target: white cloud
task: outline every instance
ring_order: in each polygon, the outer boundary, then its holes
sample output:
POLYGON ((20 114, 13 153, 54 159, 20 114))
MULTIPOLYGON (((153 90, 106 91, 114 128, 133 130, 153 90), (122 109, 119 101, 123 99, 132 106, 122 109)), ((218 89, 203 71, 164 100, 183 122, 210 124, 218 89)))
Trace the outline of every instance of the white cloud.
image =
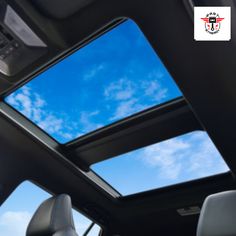
POLYGON ((7 211, 0 216, 0 228, 1 236, 21 236, 25 235, 27 227, 32 215, 29 212, 25 211, 21 212, 7 211))
POLYGON ((7 102, 11 105, 15 107, 20 112, 28 118, 37 124, 37 125, 50 134, 59 134, 63 137, 68 137, 69 133, 65 133, 64 130, 64 124, 66 127, 66 125, 63 121, 62 117, 58 114, 56 114, 48 110, 46 101, 38 94, 32 91, 30 87, 26 86, 24 86, 17 92, 12 94, 7 98, 7 102))
POLYGON ((84 74, 83 79, 85 80, 89 80, 95 77, 100 71, 104 70, 105 66, 104 64, 100 64, 98 65, 97 65, 92 68, 86 73, 84 74))
POLYGON ((63 114, 59 112, 50 111, 45 100, 41 96, 35 92, 28 86, 25 86, 15 93, 11 94, 7 99, 7 101, 10 105, 14 106, 17 110, 35 123, 41 128, 51 135, 56 135, 66 140, 71 140, 80 136, 86 133, 99 128, 104 125, 93 120, 99 114, 98 110, 90 112, 86 111, 80 112, 76 118, 79 116, 79 120, 74 121, 74 117, 70 117, 69 114, 63 114))
POLYGON ((143 83, 144 91, 145 96, 151 97, 151 99, 157 101, 155 102, 160 102, 167 97, 168 93, 168 89, 166 88, 162 88, 161 84, 157 81, 155 80, 150 80, 152 81, 145 82, 143 83))
POLYGON ((116 120, 123 118, 140 111, 151 106, 161 103, 168 95, 168 89, 162 86, 162 79, 164 75, 160 72, 156 71, 153 71, 146 76, 148 77, 143 80, 130 80, 124 77, 115 82, 110 83, 104 90, 104 97, 111 102, 113 102, 112 106, 113 110, 110 119, 111 121, 116 120))
MULTIPOLYGON (((166 97, 168 92, 166 88, 163 88, 159 80, 164 76, 160 73, 155 71, 150 73, 147 77, 149 79, 144 82, 138 78, 137 80, 129 80, 125 77, 111 83, 104 89, 103 94, 102 103, 106 103, 104 107, 99 107, 99 111, 92 112, 88 110, 82 111, 83 112, 78 111, 71 116, 71 114, 65 114, 55 110, 49 110, 50 107, 41 95, 34 91, 34 89, 28 86, 24 86, 16 92, 12 94, 7 98, 7 102, 51 135, 55 137, 60 137, 63 142, 78 137, 77 134, 84 134, 102 127, 107 122, 105 119, 112 122, 113 121, 118 120, 133 114, 151 106, 155 105, 160 102, 166 97), (101 117, 100 111, 103 111, 104 118, 101 117)), ((91 78, 104 69, 105 65, 101 64, 93 68, 85 75, 85 79, 91 78)), ((89 97, 85 97, 86 102, 89 97)))
POLYGON ((10 95, 10 99, 15 101, 12 103, 20 107, 23 114, 24 114, 29 117, 32 116, 33 108, 32 110, 33 105, 30 98, 30 92, 28 87, 24 87, 23 89, 22 87, 22 92, 15 95, 10 95))
POLYGON ((189 165, 188 172, 191 173, 196 173, 199 175, 197 176, 211 175, 217 173, 224 172, 228 170, 228 168, 220 154, 215 147, 211 140, 202 132, 198 132, 193 135, 191 140, 189 141, 193 142, 196 146, 194 150, 189 157, 189 165))
POLYGON ((164 78, 164 74, 162 70, 161 69, 158 69, 154 70, 148 74, 148 78, 152 80, 155 80, 153 79, 158 80, 159 80, 159 81, 164 78))
POLYGON ((215 147, 211 141, 205 133, 199 131, 185 136, 179 137, 169 140, 147 147, 140 151, 138 155, 140 160, 144 161, 147 166, 157 169, 157 176, 162 179, 169 180, 173 180, 173 182, 181 182, 187 180, 211 175, 227 171, 228 169, 222 158, 215 147))
POLYGON ((134 95, 136 88, 135 84, 127 79, 128 78, 121 78, 123 79, 119 79, 117 82, 113 82, 106 88, 105 89, 104 94, 107 99, 120 100, 125 100, 129 99, 134 95))
POLYGON ((145 162, 152 167, 158 168, 159 170, 159 174, 161 178, 174 179, 178 178, 179 175, 182 168, 182 159, 185 153, 189 148, 190 147, 189 143, 182 141, 184 140, 176 139, 172 139, 161 143, 153 145, 144 149, 142 153, 142 157, 145 162))
POLYGON ((80 116, 79 123, 81 127, 81 130, 85 133, 95 130, 102 127, 104 125, 100 123, 99 123, 95 121, 95 122, 93 121, 95 116, 99 115, 100 112, 99 111, 95 111, 91 112, 84 111, 80 113, 80 116))
POLYGON ((145 107, 137 102, 137 99, 133 99, 129 100, 120 102, 116 108, 116 109, 113 115, 110 120, 118 120, 128 116, 139 111, 143 110, 145 107))
POLYGON ((47 130, 47 132, 52 133, 56 133, 62 129, 62 125, 63 121, 64 120, 56 118, 54 115, 50 114, 47 115, 47 116, 41 119, 37 120, 37 124, 44 130, 47 130))

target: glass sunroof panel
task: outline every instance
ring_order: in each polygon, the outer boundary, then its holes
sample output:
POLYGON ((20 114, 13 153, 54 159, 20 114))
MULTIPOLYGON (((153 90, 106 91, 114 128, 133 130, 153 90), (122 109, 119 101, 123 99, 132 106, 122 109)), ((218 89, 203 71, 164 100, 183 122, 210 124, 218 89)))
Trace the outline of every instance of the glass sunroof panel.
POLYGON ((128 20, 95 40, 49 69, 15 92, 6 98, 6 102, 28 118, 61 143, 65 143, 78 137, 150 107, 167 101, 182 95, 168 72, 139 28, 133 21, 128 20))
POLYGON ((172 185, 221 173, 228 171, 229 169, 214 145, 206 133, 202 131, 196 131, 146 147, 96 164, 92 166, 92 170, 94 171, 124 196, 145 191, 172 185))

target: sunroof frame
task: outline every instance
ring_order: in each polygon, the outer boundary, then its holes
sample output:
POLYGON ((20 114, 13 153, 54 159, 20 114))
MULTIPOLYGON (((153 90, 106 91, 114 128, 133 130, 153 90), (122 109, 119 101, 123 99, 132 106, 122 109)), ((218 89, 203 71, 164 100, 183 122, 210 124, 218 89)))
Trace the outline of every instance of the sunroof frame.
MULTIPOLYGON (((43 69, 38 73, 29 79, 32 80, 42 73, 44 72, 56 64, 60 62, 89 44, 90 43, 118 26, 128 20, 129 20, 133 21, 136 26, 141 30, 136 22, 129 18, 123 17, 124 18, 119 18, 115 19, 107 25, 90 36, 83 41, 81 42, 71 49, 70 49, 62 55, 56 60, 43 69)), ((168 102, 161 103, 155 106, 150 107, 128 116, 107 124, 107 125, 101 127, 84 134, 74 139, 67 142, 61 142, 54 137, 45 130, 44 130, 40 127, 33 121, 26 117, 31 122, 44 132, 47 135, 58 143, 58 144, 66 146, 70 145, 73 143, 82 142, 95 135, 95 136, 100 133, 100 131, 106 130, 110 128, 110 126, 116 126, 117 123, 125 121, 126 119, 131 117, 131 118, 135 115, 140 113, 145 112, 162 104, 173 101, 171 100, 166 101, 168 102)), ((22 83, 19 87, 19 85, 12 90, 5 94, 4 99, 8 96, 14 92, 20 87, 22 86, 22 83)), ((146 39, 150 46, 152 49, 152 46, 148 40, 149 39, 146 39)), ((181 96, 173 99, 174 100, 181 98, 181 96)), ((168 71, 166 67, 164 65, 164 68, 168 71)), ((19 111, 13 107, 18 113, 19 111)), ((144 36, 145 38, 145 34, 142 32, 144 36)), ((153 51, 155 52, 154 48, 153 51)), ((177 84, 176 87, 178 88, 177 84)))
POLYGON ((81 168, 86 171, 90 170, 90 166, 96 163, 122 154, 149 145, 183 134, 193 131, 199 130, 203 130, 203 128, 185 100, 185 99, 181 97, 165 103, 156 106, 147 110, 134 115, 91 134, 91 136, 84 137, 84 139, 79 139, 65 145, 64 148, 68 154, 70 160, 81 168), (152 130, 159 130, 159 132, 153 133, 152 130), (146 138, 143 138, 143 134, 147 134, 146 138))
MULTIPOLYGON (((87 144, 92 144, 93 147, 92 141, 93 142, 93 138, 96 139, 96 135, 98 134, 104 137, 104 138, 111 135, 109 135, 104 131, 107 129, 110 131, 112 136, 114 134, 112 129, 114 124, 112 124, 100 129, 93 132, 80 137, 72 141, 65 144, 61 144, 59 143, 44 131, 38 127, 36 126, 35 129, 37 134, 39 130, 43 133, 47 135, 43 136, 43 140, 48 142, 52 144, 53 142, 53 149, 57 150, 69 160, 71 161, 82 169, 88 172, 89 168, 89 167, 83 160, 79 158, 75 161, 75 157, 71 151, 75 151, 77 145, 79 148, 83 148, 87 149, 88 148, 84 145, 87 144), (56 142, 57 144, 54 143, 56 142)), ((106 31, 102 32, 101 32, 94 38, 95 37, 90 37, 81 44, 81 43, 59 56, 56 60, 46 67, 40 71, 40 73, 52 66, 79 49, 80 48, 84 46, 91 41, 95 39, 107 31, 111 29, 109 25, 106 31)), ((127 121, 126 117, 125 119, 116 122, 117 128, 120 127, 121 123, 126 122, 128 122, 127 121)), ((189 107, 188 109, 189 109, 196 120, 200 129, 203 129, 201 125, 196 117, 189 107)), ((18 113, 18 115, 22 116, 22 120, 27 120, 27 122, 31 122, 34 127, 35 125, 35 124, 23 116, 17 111, 14 112, 18 113)), ((181 184, 177 184, 177 186, 183 186, 186 184, 184 183, 179 183, 181 184)), ((142 114, 137 114, 131 117, 132 118, 136 118, 136 115, 144 115, 142 114)), ((176 98, 182 100, 187 104, 184 98, 176 98)), ((112 26, 114 27, 120 23, 116 23, 112 26)), ((139 194, 134 194, 137 195, 141 195, 145 193, 137 193, 139 194)), ((123 19, 119 21, 121 23, 126 19, 123 19)), ((6 95, 12 92, 14 90, 9 91, 6 95)), ((206 177, 206 179, 215 177, 213 176, 211 177, 206 177)), ((196 182, 199 180, 194 180, 190 182, 196 182)), ((157 190, 151 190, 147 192, 152 192, 157 190)), ((154 107, 149 110, 151 110, 157 107, 154 107)), ((166 188, 170 188, 168 187, 164 187, 164 189, 166 188)), ((103 183, 107 184, 105 181, 103 183)), ((33 79, 32 77, 29 79, 33 79)), ((160 105, 164 105, 166 104, 162 104, 160 105)), ((7 104, 4 105, 8 106, 7 104)), ((11 113, 10 116, 12 115, 11 113)))
MULTIPOLYGON (((108 184, 118 191, 123 197, 127 197, 133 195, 137 195, 157 190, 163 189, 167 189, 171 188, 175 186, 179 186, 201 180, 207 179, 211 177, 223 175, 230 172, 229 166, 227 164, 220 154, 218 150, 210 138, 204 130, 195 130, 190 132, 186 132, 180 135, 175 136, 171 138, 163 139, 165 140, 149 145, 145 145, 144 147, 138 148, 128 152, 123 153, 112 158, 109 158, 104 161, 95 163, 94 168, 91 168, 91 170, 108 184), (141 162, 138 157, 145 157, 143 152, 145 149, 156 145, 158 147, 159 144, 167 142, 176 139, 176 142, 179 138, 181 140, 187 138, 185 137, 190 137, 190 140, 185 140, 186 144, 190 144, 191 148, 196 148, 192 145, 191 138, 199 138, 199 134, 204 141, 208 141, 213 149, 209 149, 215 152, 217 159, 215 159, 216 163, 214 164, 220 164, 220 168, 216 169, 212 166, 213 170, 212 173, 208 174, 205 173, 198 177, 195 177, 198 175, 196 171, 194 172, 193 176, 189 175, 186 180, 178 180, 170 178, 163 178, 163 181, 167 181, 166 183, 159 186, 158 182, 161 178, 157 180, 156 186, 149 187, 145 187, 128 192, 124 190, 126 185, 132 187, 132 184, 128 184, 130 176, 129 175, 130 172, 134 173, 134 169, 136 173, 143 173, 138 169, 127 168, 123 168, 123 163, 121 167, 119 160, 126 160, 126 165, 136 166, 136 163, 139 167, 137 168, 143 168, 141 166, 145 167, 145 163, 142 165, 140 163, 141 162), (117 163, 118 167, 118 173, 109 172, 108 174, 104 176, 103 170, 115 168, 117 163), (109 159, 117 159, 118 162, 113 162, 113 160, 107 160, 109 159), (96 171, 96 164, 101 165, 96 171), (127 183, 125 182, 126 180, 122 179, 122 175, 127 179, 127 183), (131 158, 131 163, 127 160, 131 158), (113 174, 117 177, 113 178, 113 174), (142 155, 139 155, 141 151, 142 155), (118 179, 119 185, 117 182, 118 179), (121 181, 119 177, 121 177, 121 181)), ((132 178, 132 173, 131 175, 131 182, 137 182, 136 178, 132 178)), ((145 183, 152 180, 144 177, 145 183)), ((184 175, 189 172, 182 171, 184 175)), ((184 156, 188 160, 188 156, 184 156)), ((176 164, 180 164, 177 160, 176 164)), ((200 166, 204 166, 203 162, 200 166)), ((199 154, 203 154, 200 151, 199 154)), ((165 171, 169 171, 166 168, 165 171)), ((154 169, 153 167, 149 170, 154 169)), ((202 150, 204 156, 204 151, 202 150)), ((147 170, 146 173, 147 176, 147 170)))
POLYGON ((82 48, 103 35, 107 32, 111 31, 114 28, 118 26, 129 19, 130 18, 124 17, 117 17, 101 28, 73 46, 73 47, 66 49, 61 53, 60 53, 51 60, 46 63, 36 71, 32 73, 20 83, 16 84, 15 86, 10 89, 6 90, 4 94, 2 96, 2 101, 9 107, 17 113, 28 121, 34 126, 51 139, 61 146, 65 146, 69 143, 84 137, 105 127, 98 129, 83 135, 70 141, 65 143, 61 143, 44 130, 40 127, 13 107, 6 103, 5 100, 6 98, 17 90, 25 85, 29 82, 55 65, 59 63, 82 48))
MULTIPOLYGON (((183 97, 180 97, 141 112, 110 125, 94 132, 81 140, 79 139, 64 145, 59 144, 33 123, 7 104, 1 103, 4 107, 5 112, 9 117, 18 116, 17 121, 21 116, 21 122, 24 122, 23 128, 27 123, 31 123, 31 128, 26 130, 29 131, 33 129, 38 139, 39 129, 42 133, 39 137, 43 141, 47 141, 47 145, 58 152, 74 164, 84 171, 88 173, 91 179, 115 198, 125 198, 130 196, 123 196, 112 186, 89 168, 92 163, 88 164, 81 156, 78 152, 78 150, 89 150, 94 151, 93 148, 98 146, 96 142, 100 140, 102 144, 106 139, 105 146, 106 150, 109 146, 111 141, 115 139, 115 146, 123 137, 116 138, 117 134, 121 130, 127 131, 129 128, 133 128, 138 125, 147 127, 153 123, 153 118, 159 120, 167 121, 172 131, 172 133, 169 138, 177 136, 174 132, 174 127, 180 127, 180 135, 190 131, 199 130, 204 130, 193 112, 183 97), (173 124, 173 120, 163 119, 162 115, 166 113, 169 114, 174 113, 174 121, 180 114, 187 119, 181 119, 183 125, 179 126, 175 126, 175 121, 173 124)), ((160 188, 138 193, 132 194, 131 195, 137 196, 152 192, 158 191, 175 187, 184 186, 189 183, 193 183, 207 179, 213 178, 216 176, 211 176, 203 178, 160 188)), ((131 150, 137 149, 143 146, 145 146, 140 144, 131 150)), ((117 155, 108 156, 103 156, 104 160, 117 155)), ((139 129, 138 133, 142 134, 144 132, 139 129)), ((222 173, 221 175, 225 175, 228 173, 222 173)), ((161 140, 167 139, 162 137, 161 140)), ((94 163, 101 161, 97 160, 94 163)))
MULTIPOLYGON (((92 184, 99 186, 100 190, 108 195, 111 199, 128 199, 133 200, 141 198, 147 198, 154 195, 158 193, 163 193, 167 191, 171 191, 181 189, 188 188, 188 186, 196 185, 196 186, 209 181, 213 181, 217 179, 226 178, 232 179, 232 175, 231 171, 197 179, 192 180, 185 182, 179 183, 172 185, 146 191, 124 196, 115 189, 108 183, 102 178, 93 171, 89 169, 87 173, 83 167, 82 161, 78 156, 77 163, 73 162, 71 158, 71 154, 64 145, 60 145, 43 132, 38 127, 33 124, 27 119, 8 105, 3 102, 0 102, 0 114, 4 116, 16 125, 17 125, 18 129, 22 129, 23 131, 38 143, 46 148, 51 152, 54 157, 58 156, 59 159, 64 159, 64 161, 68 160, 73 169, 80 171, 81 168, 85 176, 87 176, 88 180, 92 180, 92 184)), ((137 123, 142 124, 140 121, 137 123)), ((170 104, 165 104, 168 106, 170 104)), ((201 126, 199 122, 199 126, 201 126)), ((106 144, 109 145, 109 143, 106 144)))

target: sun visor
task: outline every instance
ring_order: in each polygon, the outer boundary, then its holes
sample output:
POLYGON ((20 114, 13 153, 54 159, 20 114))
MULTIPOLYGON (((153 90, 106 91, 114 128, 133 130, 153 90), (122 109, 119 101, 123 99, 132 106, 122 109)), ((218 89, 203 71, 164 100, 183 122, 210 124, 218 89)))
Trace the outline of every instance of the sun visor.
POLYGON ((35 7, 39 8, 41 12, 53 18, 62 19, 64 19, 72 15, 91 3, 95 1, 95 0, 49 0, 31 0, 35 7))

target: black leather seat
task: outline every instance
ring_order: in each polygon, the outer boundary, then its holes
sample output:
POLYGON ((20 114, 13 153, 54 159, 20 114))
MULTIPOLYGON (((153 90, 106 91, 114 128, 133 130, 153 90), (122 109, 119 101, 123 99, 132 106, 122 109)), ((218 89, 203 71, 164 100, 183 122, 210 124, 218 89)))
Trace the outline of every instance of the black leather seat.
POLYGON ((72 213, 72 209, 71 200, 69 196, 65 194, 64 194, 50 198, 42 203, 37 210, 33 216, 29 224, 27 229, 26 236, 78 236, 75 230, 73 218, 72 213))
POLYGON ((211 195, 205 200, 202 208, 198 224, 197 232, 197 236, 236 236, 236 191, 228 191, 211 195))

